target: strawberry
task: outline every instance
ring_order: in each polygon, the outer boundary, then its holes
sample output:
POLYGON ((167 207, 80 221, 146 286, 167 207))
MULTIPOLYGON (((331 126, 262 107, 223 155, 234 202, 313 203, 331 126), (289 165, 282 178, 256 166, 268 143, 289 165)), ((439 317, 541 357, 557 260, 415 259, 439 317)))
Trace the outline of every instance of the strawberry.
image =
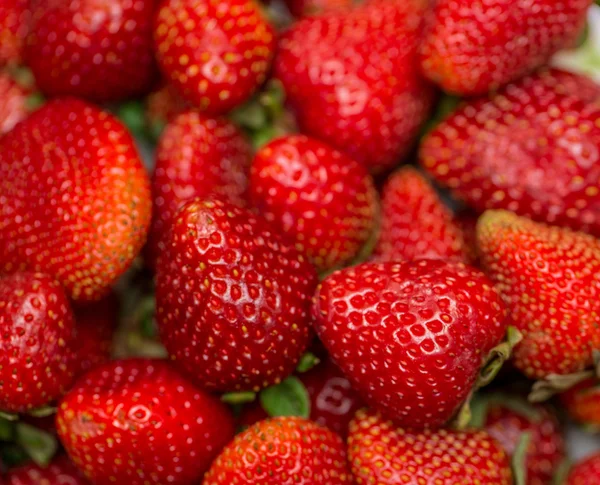
POLYGON ((499 295, 491 282, 480 272, 462 264, 430 259, 398 263, 368 263, 333 273, 322 282, 315 295, 313 312, 316 330, 334 360, 368 404, 383 412, 402 426, 416 428, 441 426, 453 416, 470 393, 484 360, 492 348, 500 343, 506 333, 505 310, 499 295))
POLYGON ((353 6, 354 0, 286 0, 286 4, 293 15, 298 18, 308 16, 325 13, 340 11, 347 11, 353 6))
POLYGON ((581 76, 555 70, 537 73, 505 88, 498 93, 466 103, 426 136, 421 147, 421 162, 431 175, 479 212, 489 209, 505 209, 551 224, 568 226, 600 234, 600 192, 597 187, 600 171, 597 147, 600 143, 600 109, 591 101, 600 98, 600 88, 581 76))
POLYGON ((600 453, 596 453, 591 455, 587 458, 573 466, 567 478, 566 485, 597 485, 600 481, 600 453))
POLYGON ((355 483, 384 485, 413 484, 457 485, 462 484, 497 485, 512 485, 512 480, 509 462, 505 453, 496 441, 491 438, 485 431, 456 431, 441 429, 436 431, 428 430, 416 432, 395 427, 393 423, 385 420, 378 414, 372 411, 359 410, 350 425, 350 432, 348 440, 348 458, 355 483))
POLYGON ((291 135, 276 139, 258 151, 252 163, 250 182, 250 196, 253 203, 264 217, 280 232, 290 235, 296 242, 296 248, 307 256, 319 271, 326 271, 349 262, 357 255, 375 229, 377 208, 377 194, 372 180, 365 168, 336 150, 314 139, 301 135, 291 135))
POLYGON ((350 11, 305 19, 295 23, 280 41, 279 52, 275 61, 275 73, 284 85, 291 106, 295 112, 302 132, 325 141, 375 172, 392 167, 409 151, 429 110, 432 100, 433 90, 419 75, 417 63, 417 49, 419 25, 423 10, 407 2, 375 2, 350 11))
POLYGON ((205 476, 203 485, 276 485, 309 484, 339 485, 352 483, 346 467, 345 447, 340 437, 331 431, 305 419, 294 417, 280 417, 262 421, 238 435, 218 456, 205 476))
POLYGON ((233 419, 225 405, 192 385, 182 378, 163 361, 132 359, 112 362, 96 368, 79 381, 60 403, 56 420, 59 437, 73 461, 89 480, 98 485, 119 483, 135 485, 158 484, 187 484, 199 481, 213 459, 234 435, 233 419))
POLYGON ((26 118, 30 111, 28 103, 31 94, 28 89, 16 82, 8 73, 0 72, 0 136, 5 133, 9 132, 16 124, 26 118))
POLYGON ((389 177, 382 194, 382 219, 379 239, 373 253, 377 261, 399 261, 423 258, 440 259, 453 259, 465 262, 470 260, 464 234, 451 210, 444 205, 434 188, 418 171, 411 167, 404 167, 389 177))
POLYGON ((292 372, 310 340, 310 301, 317 283, 315 270, 305 258, 293 248, 292 244, 272 231, 267 221, 246 210, 219 199, 205 200, 196 199, 184 205, 177 215, 165 242, 165 249, 158 263, 156 282, 157 320, 161 338, 175 364, 205 388, 218 391, 258 390, 281 380, 292 372))
POLYGON ((87 485, 89 483, 80 473, 72 462, 65 456, 60 456, 46 467, 42 467, 34 464, 27 464, 10 470, 5 479, 2 483, 8 485, 87 485))
POLYGON ((570 417, 576 421, 594 430, 600 429, 600 387, 596 379, 589 379, 573 387, 560 395, 561 402, 570 417))
POLYGON ((97 102, 119 101, 145 92, 154 80, 155 69, 152 50, 152 19, 154 8, 154 0, 102 0, 46 0, 42 2, 34 2, 33 17, 25 49, 26 60, 36 79, 36 83, 42 92, 50 96, 77 96, 97 102))
POLYGON ((31 14, 30 5, 30 0, 3 0, 0 3, 0 66, 9 65, 16 65, 20 64, 22 60, 24 43, 28 30, 28 26, 31 14))
POLYGON ((9 272, 26 268, 47 273, 57 279, 67 291, 68 296, 76 300, 98 300, 128 267, 144 243, 150 219, 151 202, 148 178, 131 137, 120 123, 105 112, 75 99, 63 99, 49 102, 0 139, 0 271, 9 272))
POLYGON ((74 317, 65 293, 56 281, 45 275, 37 273, 16 273, 0 277, 0 324, 2 338, 0 344, 0 410, 11 412, 23 412, 46 405, 63 394, 71 383, 74 377, 73 362, 76 342, 74 336, 74 317))
POLYGON ((180 114, 169 123, 160 138, 156 152, 156 164, 152 180, 152 188, 154 211, 149 237, 148 254, 151 265, 155 266, 156 258, 165 249, 162 239, 177 211, 186 201, 196 197, 205 197, 213 194, 225 197, 229 201, 240 206, 246 205, 248 180, 252 155, 252 148, 237 127, 225 119, 208 117, 195 111, 187 111, 180 114))
POLYGON ((257 4, 252 0, 225 0, 218 2, 210 0, 198 0, 191 2, 184 0, 161 0, 154 27, 154 33, 158 63, 166 78, 190 103, 213 115, 222 114, 245 102, 266 79, 275 45, 275 35, 273 29, 263 16, 257 4))
POLYGON ((515 347, 514 360, 515 366, 530 378, 544 378, 551 374, 568 374, 580 371, 592 364, 592 350, 600 348, 600 330, 597 325, 600 312, 600 241, 586 234, 535 222, 506 211, 487 211, 478 221, 477 238, 484 270, 496 284, 509 308, 511 324, 521 331, 524 339, 515 347))
POLYGON ((154 137, 158 138, 167 124, 170 121, 187 108, 187 103, 183 101, 174 87, 165 83, 147 95, 145 102, 145 117, 150 132, 154 137))
POLYGON ((548 63, 552 55, 561 49, 573 46, 584 29, 587 10, 593 0, 573 0, 566 2, 557 2, 553 0, 536 0, 515 3, 510 0, 494 0, 483 2, 472 2, 468 0, 438 0, 430 13, 421 49, 421 63, 424 74, 447 91, 464 95, 484 94, 519 78, 533 70, 548 63))

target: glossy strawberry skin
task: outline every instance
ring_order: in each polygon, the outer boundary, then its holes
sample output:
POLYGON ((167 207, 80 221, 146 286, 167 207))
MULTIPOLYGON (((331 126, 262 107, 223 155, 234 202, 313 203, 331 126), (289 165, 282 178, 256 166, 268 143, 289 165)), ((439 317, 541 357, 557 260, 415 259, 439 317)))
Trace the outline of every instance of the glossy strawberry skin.
POLYGON ((570 418, 578 422, 591 427, 593 429, 597 428, 600 429, 600 387, 595 379, 591 379, 577 385, 560 395, 560 400, 563 406, 570 418))
POLYGON ((293 248, 292 244, 275 233, 264 219, 220 199, 206 200, 195 199, 184 206, 177 215, 165 244, 166 248, 158 263, 157 278, 157 321, 161 337, 175 364, 203 387, 215 391, 259 390, 284 378, 294 370, 310 339, 310 301, 317 283, 315 270, 305 258, 293 248))
POLYGON ((385 420, 377 413, 366 410, 359 410, 350 425, 350 432, 348 440, 348 458, 356 483, 376 483, 380 485, 394 485, 402 483, 433 483, 441 485, 477 484, 484 485, 511 485, 512 481, 509 460, 499 444, 483 431, 455 431, 443 429, 435 431, 428 430, 416 432, 395 427, 393 423, 385 420))
POLYGON ((23 54, 23 46, 28 30, 28 24, 30 20, 31 12, 29 6, 31 0, 3 0, 0 4, 0 66, 9 65, 17 65, 21 63, 23 54))
POLYGON ((140 94, 149 89, 154 79, 155 71, 152 49, 152 19, 155 0, 101 0, 47 0, 43 2, 34 2, 33 18, 25 49, 26 60, 36 79, 36 83, 42 92, 49 96, 76 96, 100 103, 118 101, 140 94))
POLYGON ((27 117, 30 110, 28 106, 28 98, 31 94, 29 90, 17 83, 8 73, 0 72, 0 136, 9 131, 19 122, 27 117))
POLYGON ((108 288, 127 269, 145 241, 151 210, 149 180, 131 137, 123 126, 110 115, 86 103, 72 99, 61 99, 49 102, 0 139, 0 271, 11 272, 25 268, 46 273, 56 278, 66 290, 69 297, 76 300, 97 300, 108 292, 108 288))
POLYGON ((265 81, 275 46, 275 35, 272 28, 262 15, 257 4, 251 0, 229 0, 218 2, 207 0, 163 0, 159 5, 154 27, 154 34, 158 63, 165 76, 191 104, 213 115, 223 114, 244 102, 265 81), (177 42, 185 37, 185 42, 177 42))
POLYGON ((597 317, 600 312, 600 241, 591 236, 566 229, 535 222, 506 211, 488 211, 479 220, 477 233, 482 265, 485 271, 496 284, 509 309, 511 322, 523 335, 523 339, 516 347, 513 355, 515 366, 530 378, 544 378, 550 374, 567 374, 583 370, 592 363, 592 350, 600 347, 600 332, 597 325, 597 317))
POLYGON ((573 466, 567 478, 566 485, 596 485, 600 480, 600 453, 597 453, 590 456, 589 457, 573 466))
POLYGON ((295 113, 302 132, 325 141, 376 173, 393 166, 409 151, 428 112, 432 99, 433 91, 419 75, 416 52, 418 33, 422 10, 406 2, 379 2, 346 12, 310 18, 297 22, 282 36, 275 64, 275 75, 283 82, 289 103, 295 113))
POLYGON ((27 464, 10 470, 2 483, 8 485, 89 485, 89 483, 82 475, 71 461, 65 456, 60 456, 52 461, 47 467, 41 467, 35 464, 27 464))
POLYGON ((587 8, 592 4, 592 0, 575 0, 559 2, 552 0, 536 0, 529 2, 515 3, 510 0, 498 0, 473 2, 469 0, 438 0, 429 14, 426 31, 421 49, 421 62, 424 74, 447 91, 463 95, 484 94, 519 78, 537 68, 548 63, 550 57, 560 49, 572 47, 579 37, 585 25, 587 8))
POLYGON ((22 412, 45 405, 62 395, 74 379, 73 365, 75 348, 74 317, 66 295, 58 283, 46 275, 35 273, 16 273, 0 277, 0 323, 2 339, 0 339, 0 410, 10 412, 22 412))
POLYGON ((238 435, 215 460, 203 481, 203 485, 257 485, 303 485, 320 484, 335 485, 352 484, 351 479, 346 467, 345 447, 340 437, 331 431, 305 419, 294 417, 280 417, 262 421, 238 435))
POLYGON ((471 391, 483 360, 491 349, 502 341, 506 330, 504 306, 492 283, 480 272, 461 263, 453 263, 436 260, 419 260, 411 262, 391 263, 368 263, 336 272, 326 278, 319 287, 314 299, 313 313, 317 332, 333 358, 356 389, 370 406, 381 411, 399 425, 412 428, 439 427, 449 420, 471 391))
POLYGON ((56 419, 59 437, 76 466, 95 484, 127 483, 137 485, 172 483, 186 485, 200 479, 214 458, 234 434, 233 419, 228 409, 215 398, 196 388, 177 374, 166 362, 157 360, 132 359, 112 362, 96 368, 79 381, 60 403, 56 419))
POLYGON ((260 149, 253 160, 250 181, 250 196, 253 204, 267 220, 283 233, 287 234, 296 241, 296 248, 308 257, 319 271, 325 271, 347 263, 355 258, 374 230, 376 225, 377 195, 372 179, 364 167, 340 152, 317 140, 301 135, 291 135, 276 139, 260 149))
POLYGON ((420 152, 421 163, 431 175, 479 213, 487 209, 506 209, 541 221, 600 234, 600 192, 597 187, 600 171, 598 146, 600 142, 600 109, 592 101, 600 98, 600 88, 587 79, 577 75, 555 70, 537 73, 508 86, 498 93, 466 103, 424 138, 420 152))
POLYGON ((353 0, 286 0, 286 4, 293 15, 298 18, 308 16, 339 11, 348 11, 353 5, 353 0))

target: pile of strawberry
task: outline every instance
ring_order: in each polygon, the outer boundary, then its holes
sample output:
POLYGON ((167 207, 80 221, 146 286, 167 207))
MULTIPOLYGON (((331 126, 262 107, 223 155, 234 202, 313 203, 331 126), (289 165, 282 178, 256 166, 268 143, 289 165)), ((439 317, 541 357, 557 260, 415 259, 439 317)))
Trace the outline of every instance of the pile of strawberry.
POLYGON ((580 43, 592 0, 271 0, 0 0, 0 484, 197 485, 600 485, 600 453, 569 467, 564 421, 576 422, 595 434, 600 428, 600 86, 585 76, 550 67, 553 55, 580 43))

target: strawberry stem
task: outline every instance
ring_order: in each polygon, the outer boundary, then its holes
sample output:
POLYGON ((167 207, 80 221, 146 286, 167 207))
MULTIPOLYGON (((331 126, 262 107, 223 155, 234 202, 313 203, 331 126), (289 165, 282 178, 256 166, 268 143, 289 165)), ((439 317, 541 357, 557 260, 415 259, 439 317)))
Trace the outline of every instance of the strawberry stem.
POLYGON ((531 442, 531 433, 525 432, 521 434, 521 435, 515 450, 512 456, 512 467, 515 485, 527 485, 527 477, 526 458, 528 449, 531 442))

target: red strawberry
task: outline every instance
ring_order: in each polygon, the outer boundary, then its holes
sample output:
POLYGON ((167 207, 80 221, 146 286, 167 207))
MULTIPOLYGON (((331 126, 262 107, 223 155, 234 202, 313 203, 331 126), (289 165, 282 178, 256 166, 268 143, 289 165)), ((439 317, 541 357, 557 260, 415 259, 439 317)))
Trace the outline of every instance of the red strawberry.
POLYGON ((553 70, 538 73, 509 86, 498 93, 466 103, 426 136, 421 147, 421 163, 434 177, 479 212, 492 208, 506 209, 538 220, 593 232, 600 234, 600 193, 597 184, 600 174, 600 151, 600 108, 590 101, 600 98, 600 88, 588 80, 574 74, 553 70))
POLYGON ((591 379, 581 383, 565 392, 560 395, 560 400, 568 414, 572 419, 589 427, 595 430, 600 428, 600 387, 596 379, 591 379))
POLYGON ((152 181, 152 188, 154 207, 153 219, 150 232, 148 250, 151 266, 155 265, 157 256, 165 250, 162 239, 168 230, 171 221, 183 203, 195 197, 206 197, 212 194, 225 197, 229 201, 240 206, 246 205, 248 179, 252 157, 252 147, 235 125, 224 119, 207 117, 194 111, 187 111, 180 114, 168 124, 159 141, 156 153, 156 164, 152 181))
POLYGON ((283 82, 289 101, 297 116, 301 130, 334 146, 373 171, 380 171, 396 164, 410 149, 428 112, 432 99, 432 89, 419 75, 416 55, 419 25, 423 10, 406 2, 376 2, 348 12, 311 18, 295 23, 281 39, 279 52, 275 62, 276 75, 283 82))
POLYGON ((118 101, 140 94, 149 88, 154 78, 155 69, 152 50, 152 20, 155 0, 46 0, 42 2, 34 2, 33 19, 27 40, 25 53, 27 62, 35 77, 37 86, 46 94, 52 96, 67 95, 81 97, 97 102, 118 101))
POLYGON ((189 102, 214 115, 224 113, 246 101, 257 88, 265 81, 275 46, 275 37, 273 29, 264 18, 257 4, 252 0, 224 0, 217 2, 210 0, 198 0, 191 2, 184 0, 162 0, 155 22, 154 33, 158 62, 165 76, 189 102))
POLYGON ((482 264, 486 272, 496 284, 509 308, 511 324, 518 328, 523 335, 523 340, 515 349, 515 366, 531 378, 543 378, 551 374, 567 374, 583 370, 592 363, 592 350, 600 348, 600 330, 597 325, 600 307, 600 241, 588 235, 535 222, 506 211, 488 211, 480 219, 477 231, 482 264))
POLYGON ((7 485, 87 485, 89 483, 80 473, 72 462, 66 456, 62 456, 55 459, 51 464, 46 467, 40 467, 39 465, 31 464, 24 465, 9 471, 3 483, 7 485))
POLYGON ((0 277, 0 357, 0 410, 11 412, 23 412, 46 405, 63 394, 74 379, 73 359, 76 344, 74 336, 74 320, 72 311, 64 291, 51 277, 37 273, 16 273, 0 277))
POLYGON ((150 219, 151 202, 148 178, 131 137, 120 123, 107 113, 73 98, 49 102, 0 139, 0 271, 9 272, 25 268, 42 271, 56 278, 65 288, 70 297, 77 300, 92 300, 101 297, 130 264, 143 244, 150 219))
POLYGON ((446 430, 415 432, 395 427, 392 422, 384 420, 380 415, 368 410, 360 410, 350 425, 350 432, 348 440, 348 457, 355 483, 385 485, 410 484, 455 485, 464 484, 493 485, 512 485, 512 480, 509 462, 505 453, 496 441, 483 431, 456 431, 446 430))
POLYGON ((65 397, 60 404, 57 416, 57 427, 60 439, 74 462, 94 484, 102 485, 115 483, 137 485, 173 483, 185 485, 199 481, 213 459, 234 435, 233 419, 226 407, 215 398, 197 389, 182 378, 163 361, 134 359, 113 362, 97 368, 86 375, 65 397))
POLYGON ((430 183, 415 168, 405 167, 390 176, 384 188, 382 196, 382 220, 379 238, 375 250, 375 258, 379 261, 399 261, 423 258, 442 259, 451 259, 468 262, 469 258, 465 237, 452 211, 446 207, 430 183))
POLYGON ((354 0, 286 0, 286 4, 292 14, 296 17, 302 17, 324 13, 349 10, 354 5, 354 0))
POLYGON ((273 231, 268 223, 250 212, 218 199, 204 201, 197 199, 185 205, 179 212, 165 241, 165 250, 158 263, 156 296, 157 300, 157 320, 162 340, 176 365, 207 389, 222 391, 259 390, 282 379, 292 372, 309 342, 310 336, 310 301, 317 283, 315 270, 300 253, 273 231))
POLYGON ((28 26, 31 14, 30 7, 30 0, 3 0, 0 3, 0 66, 7 65, 17 65, 21 63, 22 59, 24 42, 28 31, 28 26))
POLYGON ((376 225, 377 195, 372 179, 364 167, 341 153, 318 141, 302 135, 290 135, 275 140, 259 150, 252 164, 250 183, 251 200, 265 218, 278 230, 291 236, 296 242, 296 248, 307 256, 320 272, 345 264, 355 258, 374 230, 376 225))
POLYGON ((566 485, 597 485, 600 481, 600 453, 597 453, 590 456, 584 460, 574 465, 569 474, 567 480, 566 485))
POLYGON ((317 332, 333 358, 347 376, 354 387, 370 405, 383 412, 402 426, 416 428, 441 426, 452 417, 471 391, 483 362, 492 348, 501 342, 506 331, 504 307, 491 282, 480 272, 463 264, 431 260, 419 260, 414 262, 392 263, 368 263, 333 273, 323 281, 316 293, 313 310, 317 332))
POLYGON ((168 84, 164 84, 152 92, 146 97, 145 104, 145 115, 148 126, 152 135, 158 137, 168 123, 180 113, 186 109, 187 103, 183 101, 174 87, 168 84))
POLYGON ((284 485, 307 484, 339 485, 352 483, 346 465, 345 447, 340 437, 331 431, 305 419, 294 417, 281 417, 260 422, 237 436, 218 456, 205 476, 203 485, 284 485))
POLYGON ((31 94, 28 89, 17 83, 8 73, 0 72, 0 136, 8 132, 19 122, 26 118, 30 111, 28 104, 29 97, 31 94))
POLYGON ((438 0, 429 16, 426 31, 421 49, 421 61, 424 74, 431 80, 439 84, 444 90, 464 95, 482 94, 495 89, 519 78, 532 70, 548 63, 550 57, 560 49, 573 46, 585 26, 587 10, 593 0, 571 0, 567 2, 558 2, 554 0, 535 0, 515 3, 511 0, 494 0, 483 2, 472 2, 468 0, 438 0))

